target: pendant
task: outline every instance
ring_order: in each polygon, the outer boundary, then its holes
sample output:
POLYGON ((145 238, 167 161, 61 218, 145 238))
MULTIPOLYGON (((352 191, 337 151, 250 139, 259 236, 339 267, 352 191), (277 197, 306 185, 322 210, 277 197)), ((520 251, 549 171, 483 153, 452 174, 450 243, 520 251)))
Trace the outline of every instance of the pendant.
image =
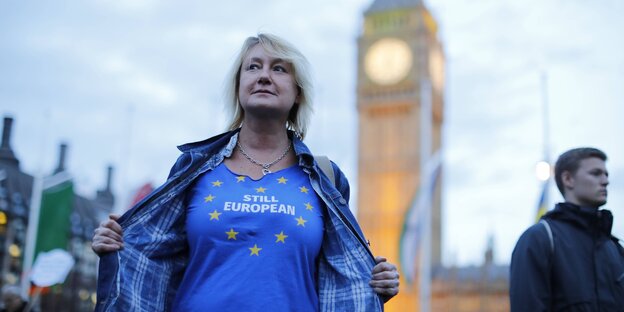
POLYGON ((271 171, 267 168, 263 168, 262 171, 263 175, 268 175, 266 174, 271 173, 271 171))

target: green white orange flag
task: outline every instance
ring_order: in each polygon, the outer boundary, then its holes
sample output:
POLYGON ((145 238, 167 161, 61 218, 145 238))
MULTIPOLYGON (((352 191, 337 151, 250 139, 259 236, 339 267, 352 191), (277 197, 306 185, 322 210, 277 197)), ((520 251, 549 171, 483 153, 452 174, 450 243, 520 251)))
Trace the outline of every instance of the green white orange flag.
POLYGON ((56 249, 60 249, 67 250, 69 236, 70 222, 70 216, 73 210, 73 199, 74 201, 73 182, 69 179, 55 181, 50 185, 44 186, 42 193, 38 225, 34 255, 35 259, 40 252, 47 252, 56 249))
POLYGON ((44 178, 36 177, 33 187, 33 195, 31 202, 24 258, 24 271, 25 275, 22 281, 22 289, 25 295, 30 287, 30 280, 29 277, 34 260, 42 252, 47 252, 54 249, 60 249, 67 250, 69 237, 70 221, 70 216, 73 210, 74 193, 73 188, 73 183, 69 174, 62 172, 49 177, 44 178))

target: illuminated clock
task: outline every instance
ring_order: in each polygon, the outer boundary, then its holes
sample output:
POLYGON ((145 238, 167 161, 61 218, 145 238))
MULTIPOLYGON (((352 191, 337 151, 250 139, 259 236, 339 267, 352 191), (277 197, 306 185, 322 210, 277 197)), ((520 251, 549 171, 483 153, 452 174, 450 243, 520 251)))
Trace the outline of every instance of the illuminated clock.
POLYGON ((402 40, 394 38, 383 38, 372 44, 366 53, 364 61, 364 69, 367 76, 374 82, 380 85, 391 85, 399 82, 406 77, 412 67, 413 59, 411 50, 408 44, 402 40))

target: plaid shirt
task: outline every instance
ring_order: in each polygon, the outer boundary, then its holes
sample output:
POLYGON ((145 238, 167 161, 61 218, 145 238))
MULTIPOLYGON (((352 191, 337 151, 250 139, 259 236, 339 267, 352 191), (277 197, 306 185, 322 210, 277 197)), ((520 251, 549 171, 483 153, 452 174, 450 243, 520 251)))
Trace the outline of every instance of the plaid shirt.
MULTIPOLYGON (((233 152, 238 138, 238 131, 231 131, 204 141, 183 145, 178 148, 183 152, 174 165, 166 182, 127 212, 118 221, 123 229, 124 249, 101 256, 99 268, 96 311, 169 311, 185 271, 188 258, 188 249, 185 228, 186 203, 185 190, 199 175, 214 168, 233 152)), ((346 178, 336 165, 332 163, 336 176, 335 186, 321 171, 305 144, 291 133, 295 151, 301 168, 309 175, 311 184, 327 208, 322 246, 318 262, 318 284, 319 306, 321 311, 383 311, 383 302, 369 285, 375 261, 362 232, 348 206, 349 186, 346 178)))

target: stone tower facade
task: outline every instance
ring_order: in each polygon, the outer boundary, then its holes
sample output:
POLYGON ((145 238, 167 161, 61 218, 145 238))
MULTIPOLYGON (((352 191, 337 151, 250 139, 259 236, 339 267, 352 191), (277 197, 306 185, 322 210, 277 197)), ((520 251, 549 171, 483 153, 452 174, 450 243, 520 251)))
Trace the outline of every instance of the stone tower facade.
MULTIPOLYGON (((421 159, 423 144, 430 144, 427 150, 434 152, 440 149, 443 115, 444 59, 441 45, 437 36, 437 24, 421 0, 375 0, 365 12, 363 29, 358 42, 357 106, 359 119, 358 208, 358 219, 370 242, 373 253, 386 256, 393 262, 399 264, 399 242, 404 223, 404 217, 421 183, 421 159), (425 141, 421 135, 422 127, 421 104, 425 100, 431 108, 430 125, 425 141)), ((432 213, 431 262, 433 267, 441 265, 441 221, 440 188, 438 183, 435 193, 432 213)), ((401 277, 401 294, 386 304, 386 311, 418 311, 418 283, 410 285, 401 277)))

